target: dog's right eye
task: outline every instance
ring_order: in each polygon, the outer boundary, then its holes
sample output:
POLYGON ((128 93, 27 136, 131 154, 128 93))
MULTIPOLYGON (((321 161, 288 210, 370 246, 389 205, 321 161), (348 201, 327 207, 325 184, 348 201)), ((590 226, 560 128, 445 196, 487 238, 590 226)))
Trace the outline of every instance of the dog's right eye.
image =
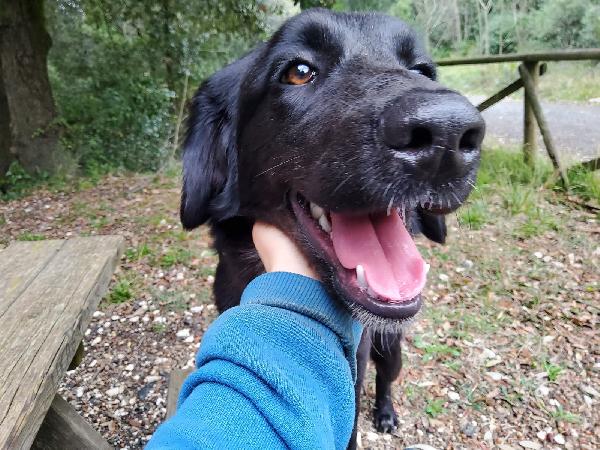
POLYGON ((296 63, 287 70, 282 77, 281 81, 284 83, 294 85, 303 85, 313 81, 316 75, 316 71, 306 63, 296 63))

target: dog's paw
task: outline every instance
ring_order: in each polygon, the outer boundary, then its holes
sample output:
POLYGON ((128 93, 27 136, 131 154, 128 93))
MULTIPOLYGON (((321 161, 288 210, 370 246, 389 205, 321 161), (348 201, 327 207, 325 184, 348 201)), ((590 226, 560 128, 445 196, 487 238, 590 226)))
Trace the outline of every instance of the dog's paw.
POLYGON ((396 429, 398 424, 397 416, 394 410, 391 406, 381 408, 377 408, 374 412, 374 423, 376 428, 378 432, 386 433, 390 433, 396 429))

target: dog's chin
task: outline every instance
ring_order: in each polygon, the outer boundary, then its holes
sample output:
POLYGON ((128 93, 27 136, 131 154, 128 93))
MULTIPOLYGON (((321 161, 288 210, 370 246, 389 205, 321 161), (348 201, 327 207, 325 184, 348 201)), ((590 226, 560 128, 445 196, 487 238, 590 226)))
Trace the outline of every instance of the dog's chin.
POLYGON ((422 303, 421 295, 417 293, 414 297, 397 301, 392 301, 380 297, 367 286, 359 284, 356 269, 348 269, 343 266, 336 255, 330 235, 313 216, 310 209, 310 203, 300 194, 296 192, 290 194, 290 206, 302 234, 317 254, 315 264, 322 274, 325 282, 328 286, 352 313, 354 317, 366 326, 389 332, 399 331, 406 323, 411 321, 421 309, 422 303))

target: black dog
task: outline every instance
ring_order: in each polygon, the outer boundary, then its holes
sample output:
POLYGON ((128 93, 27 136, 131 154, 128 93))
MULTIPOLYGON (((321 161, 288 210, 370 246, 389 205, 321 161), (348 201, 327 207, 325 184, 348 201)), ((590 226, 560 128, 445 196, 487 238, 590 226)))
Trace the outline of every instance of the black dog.
POLYGON ((369 351, 377 367, 375 422, 379 431, 389 431, 397 425, 390 389, 400 370, 400 325, 418 312, 427 268, 408 233, 422 233, 436 242, 445 241, 446 229, 443 215, 464 203, 474 183, 485 126, 480 115, 464 97, 437 84, 434 64, 419 44, 413 31, 403 22, 377 14, 342 14, 319 9, 307 11, 287 21, 269 41, 213 76, 200 87, 192 102, 183 160, 185 167, 180 219, 188 230, 209 220, 220 259, 213 288, 219 312, 238 304, 241 293, 250 280, 265 271, 252 244, 251 229, 255 219, 275 224, 295 240, 317 270, 333 297, 344 304, 372 331, 364 333, 358 356, 359 374, 356 390, 358 397, 369 351))

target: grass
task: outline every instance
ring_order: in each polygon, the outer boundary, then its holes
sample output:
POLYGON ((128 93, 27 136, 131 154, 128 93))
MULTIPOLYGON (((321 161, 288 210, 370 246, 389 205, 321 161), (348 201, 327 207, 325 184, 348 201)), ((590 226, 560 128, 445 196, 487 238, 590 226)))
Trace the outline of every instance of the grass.
POLYGON ((463 208, 461 208, 457 214, 459 223, 473 230, 480 230, 486 224, 490 222, 491 218, 486 204, 482 199, 478 199, 463 208))
POLYGON ((20 241, 39 241, 44 240, 47 238, 43 235, 30 233, 31 232, 25 232, 20 235, 16 238, 20 241))
POLYGON ((160 266, 166 269, 170 268, 178 264, 187 264, 191 260, 192 256, 192 252, 185 248, 174 246, 168 249, 165 253, 160 256, 158 262, 160 266))
POLYGON ((547 361, 544 361, 543 366, 543 367, 546 372, 548 376, 548 380, 552 382, 556 381, 563 370, 562 366, 555 365, 547 361))
POLYGON ((445 408, 443 406, 446 400, 442 399, 429 399, 425 407, 425 413, 431 417, 434 418, 446 412, 445 408))
MULTIPOLYGON (((544 211, 538 208, 541 198, 547 195, 550 189, 558 192, 566 190, 557 181, 553 181, 553 171, 549 162, 539 158, 534 169, 523 162, 522 152, 501 148, 494 148, 483 151, 481 165, 477 181, 477 186, 465 208, 458 211, 459 222, 478 230, 491 220, 487 205, 491 194, 500 196, 504 212, 510 216, 524 214, 528 219, 521 229, 527 238, 538 230, 546 231, 559 228, 557 221, 545 215, 544 211)), ((585 200, 600 204, 600 172, 579 169, 568 172, 570 186, 569 192, 585 200)))
MULTIPOLYGON (((586 102, 590 99, 598 97, 598 85, 600 85, 600 64, 585 61, 581 62, 570 62, 548 63, 548 69, 545 75, 540 77, 539 88, 541 99, 548 101, 579 101, 586 102)), ((438 67, 440 81, 451 88, 463 93, 490 96, 518 78, 518 63, 494 64, 438 67)), ((516 97, 521 97, 523 92, 519 92, 516 97)))
POLYGON ((129 247, 125 252, 125 256, 127 260, 132 262, 137 261, 147 256, 150 256, 154 254, 152 250, 148 245, 144 243, 136 247, 129 247))
POLYGON ((106 297, 107 301, 112 304, 120 304, 126 302, 135 298, 137 293, 139 282, 134 276, 128 274, 120 277, 116 282, 106 297))
POLYGON ((551 412, 550 414, 553 419, 560 422, 566 422, 575 424, 581 422, 581 419, 579 415, 570 412, 565 410, 559 406, 556 410, 551 412))
POLYGON ((415 336, 414 341, 414 346, 424 352, 422 357, 423 361, 429 361, 433 359, 444 359, 447 357, 455 357, 459 356, 461 352, 459 348, 451 346, 444 344, 432 343, 428 343, 424 342, 422 336, 415 336))

